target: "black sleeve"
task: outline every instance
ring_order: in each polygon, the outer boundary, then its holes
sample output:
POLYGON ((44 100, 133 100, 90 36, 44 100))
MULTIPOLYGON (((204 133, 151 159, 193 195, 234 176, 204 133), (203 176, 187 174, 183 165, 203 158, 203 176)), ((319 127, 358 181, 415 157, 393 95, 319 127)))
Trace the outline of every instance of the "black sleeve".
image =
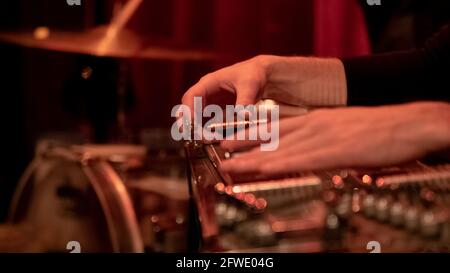
POLYGON ((426 44, 423 48, 409 51, 352 58, 343 60, 346 73, 348 89, 348 105, 369 105, 392 104, 418 100, 431 100, 450 101, 450 28, 447 24, 441 31, 434 35, 426 44))

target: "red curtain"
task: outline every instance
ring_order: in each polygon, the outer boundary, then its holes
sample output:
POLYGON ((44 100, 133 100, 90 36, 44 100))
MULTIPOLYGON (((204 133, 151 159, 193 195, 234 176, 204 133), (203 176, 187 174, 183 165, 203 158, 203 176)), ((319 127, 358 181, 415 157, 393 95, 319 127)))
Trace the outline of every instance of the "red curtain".
POLYGON ((364 17, 361 8, 356 0, 314 0, 314 53, 319 56, 348 57, 358 55, 365 55, 370 53, 370 45, 364 17))
POLYGON ((369 54, 371 50, 365 20, 362 9, 357 0, 248 0, 244 1, 238 0, 215 0, 214 21, 215 26, 213 35, 216 49, 230 54, 241 55, 245 57, 262 53, 286 55, 308 55, 313 54, 318 56, 333 57, 345 57, 369 54))
POLYGON ((143 127, 164 126, 173 122, 170 116, 171 107, 179 102, 183 93, 204 74, 216 69, 259 54, 292 55, 308 55, 342 57, 366 54, 370 51, 365 22, 361 9, 356 0, 164 0, 149 0, 145 2, 131 25, 146 37, 154 40, 156 45, 160 44, 199 48, 213 51, 228 57, 218 62, 189 62, 185 63, 136 61, 133 66, 137 105, 132 116, 136 124, 143 127))

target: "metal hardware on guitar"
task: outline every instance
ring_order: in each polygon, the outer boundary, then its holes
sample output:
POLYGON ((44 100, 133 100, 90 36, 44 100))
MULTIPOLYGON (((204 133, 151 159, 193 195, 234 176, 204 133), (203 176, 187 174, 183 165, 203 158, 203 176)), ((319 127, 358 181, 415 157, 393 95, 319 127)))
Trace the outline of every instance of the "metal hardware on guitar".
POLYGON ((367 252, 367 242, 377 241, 382 244, 384 252, 403 252, 448 251, 447 247, 450 240, 450 164, 429 165, 419 161, 403 166, 364 171, 351 169, 312 173, 292 174, 276 177, 236 176, 221 172, 219 167, 222 161, 234 155, 221 149, 219 144, 191 143, 184 145, 190 165, 192 191, 195 199, 199 222, 198 232, 204 251, 261 252, 367 252))

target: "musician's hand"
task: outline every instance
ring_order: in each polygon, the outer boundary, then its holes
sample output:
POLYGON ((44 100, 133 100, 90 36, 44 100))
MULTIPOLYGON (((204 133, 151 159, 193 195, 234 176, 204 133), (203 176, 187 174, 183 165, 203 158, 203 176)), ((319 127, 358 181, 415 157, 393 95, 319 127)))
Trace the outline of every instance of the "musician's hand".
MULTIPOLYGON (((280 121, 280 137, 279 148, 272 152, 261 152, 258 145, 248 152, 243 153, 239 156, 224 162, 222 170, 234 173, 251 173, 276 174, 302 171, 352 167, 377 167, 391 165, 417 159, 429 153, 450 147, 450 104, 442 103, 416 103, 404 105, 367 108, 346 108, 330 110, 319 110, 306 115, 280 121)), ((223 141, 222 146, 227 149, 234 151, 259 144, 255 142, 223 141)))
POLYGON ((202 97, 203 106, 213 104, 222 106, 229 105, 246 105, 255 104, 263 97, 294 105, 346 105, 346 82, 344 68, 342 62, 337 59, 330 59, 299 57, 283 57, 262 55, 206 75, 196 84, 187 91, 183 97, 182 103, 194 110, 194 97, 202 97))
POLYGON ((245 105, 254 104, 259 100, 260 92, 267 83, 267 76, 266 62, 269 57, 263 56, 259 56, 252 59, 224 68, 213 73, 208 74, 200 79, 200 81, 188 90, 183 97, 182 103, 194 110, 194 97, 202 97, 203 101, 203 106, 213 104, 221 105, 221 106, 238 104, 239 105, 245 105))

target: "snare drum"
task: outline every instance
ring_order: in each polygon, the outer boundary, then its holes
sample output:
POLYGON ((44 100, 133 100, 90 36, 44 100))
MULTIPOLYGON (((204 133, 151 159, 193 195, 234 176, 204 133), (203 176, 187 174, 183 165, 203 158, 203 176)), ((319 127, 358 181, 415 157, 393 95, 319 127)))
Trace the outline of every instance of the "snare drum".
POLYGON ((184 251, 186 247, 188 206, 188 187, 184 173, 184 159, 178 154, 173 155, 166 153, 151 155, 145 146, 115 145, 91 145, 79 146, 61 145, 50 142, 42 142, 38 148, 35 158, 25 172, 14 195, 10 213, 10 224, 23 227, 33 232, 27 236, 33 239, 42 252, 70 252, 70 245, 74 243, 79 244, 81 252, 126 252, 137 253, 147 251, 157 252, 162 251, 167 252, 184 251))

